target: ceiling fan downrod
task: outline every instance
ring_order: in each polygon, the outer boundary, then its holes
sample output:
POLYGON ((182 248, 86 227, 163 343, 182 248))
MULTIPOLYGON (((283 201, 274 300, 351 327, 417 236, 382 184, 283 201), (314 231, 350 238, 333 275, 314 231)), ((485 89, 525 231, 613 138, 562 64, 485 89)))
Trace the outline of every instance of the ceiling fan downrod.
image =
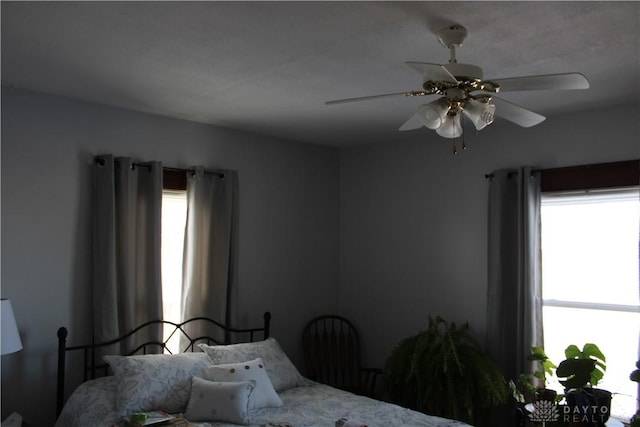
POLYGON ((442 45, 450 50, 450 56, 449 63, 453 64, 457 63, 456 54, 456 46, 461 46, 466 37, 468 33, 465 27, 458 25, 450 25, 450 26, 443 28, 437 32, 437 39, 442 45))
POLYGON ((450 52, 450 56, 449 63, 453 64, 457 63, 455 47, 455 45, 451 45, 449 48, 450 52))

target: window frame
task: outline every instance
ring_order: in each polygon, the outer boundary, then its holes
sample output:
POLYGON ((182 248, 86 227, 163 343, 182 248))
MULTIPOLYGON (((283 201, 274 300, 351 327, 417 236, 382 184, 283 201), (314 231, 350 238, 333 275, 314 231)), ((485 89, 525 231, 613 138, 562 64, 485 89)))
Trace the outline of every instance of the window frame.
MULTIPOLYGON (((540 175, 541 194, 546 194, 577 191, 590 191, 611 189, 640 188, 640 159, 634 160, 596 164, 537 170, 540 175)), ((571 308, 597 309, 628 312, 640 312, 636 305, 608 304, 552 300, 543 300, 542 305, 558 307, 571 308)))
MULTIPOLYGON (((601 192, 605 194, 609 190, 640 189, 640 160, 626 161, 548 169, 538 170, 540 177, 540 187, 541 196, 549 196, 576 193, 596 193, 601 192)), ((640 313, 640 304, 629 305, 558 300, 545 300, 543 295, 542 308, 547 307, 574 309, 597 309, 615 312, 640 313)), ((636 399, 640 394, 640 386, 637 386, 636 399)), ((626 414, 617 414, 621 416, 626 417, 626 414)))

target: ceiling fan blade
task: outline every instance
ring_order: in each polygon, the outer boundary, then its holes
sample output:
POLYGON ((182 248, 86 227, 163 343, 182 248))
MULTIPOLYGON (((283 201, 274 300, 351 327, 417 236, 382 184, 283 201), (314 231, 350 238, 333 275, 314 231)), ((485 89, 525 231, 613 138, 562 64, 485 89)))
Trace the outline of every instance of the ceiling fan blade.
POLYGON ((390 97, 403 96, 408 97, 429 95, 430 94, 423 91, 407 91, 409 92, 404 92, 384 94, 368 96, 352 98, 341 99, 329 101, 325 101, 325 105, 332 105, 346 103, 364 101, 382 98, 390 97))
POLYGON ((399 129, 400 131, 404 131, 417 129, 424 126, 422 122, 419 117, 419 112, 415 112, 399 129))
POLYGON ((458 83, 457 79, 442 65, 438 64, 419 62, 406 62, 406 64, 412 68, 420 73, 423 77, 423 81, 446 81, 454 83, 458 83))
POLYGON ((543 122, 546 118, 539 114, 518 105, 497 97, 492 97, 490 103, 495 104, 495 114, 523 127, 531 127, 543 122))
POLYGON ((588 89, 590 85, 588 80, 583 74, 577 73, 565 73, 561 74, 555 74, 531 76, 518 77, 489 80, 500 85, 500 91, 537 90, 560 90, 583 89, 588 89))

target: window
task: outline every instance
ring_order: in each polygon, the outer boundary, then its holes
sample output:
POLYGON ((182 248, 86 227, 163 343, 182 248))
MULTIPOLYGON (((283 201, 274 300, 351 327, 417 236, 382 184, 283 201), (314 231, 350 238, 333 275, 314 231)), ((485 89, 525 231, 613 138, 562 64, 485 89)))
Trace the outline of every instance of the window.
MULTIPOLYGON (((564 192, 543 192, 541 212, 543 315, 545 349, 551 360, 557 363, 564 359, 564 350, 569 343, 581 346, 588 342, 596 343, 607 357, 607 369, 603 381, 597 386, 613 392, 612 416, 627 419, 636 412, 637 384, 628 379, 639 357, 640 317, 639 273, 640 195, 637 186, 633 188, 564 192)), ((562 391, 560 383, 552 386, 562 391)))
MULTIPOLYGON (((162 218, 162 260, 163 319, 169 321, 178 323, 181 319, 182 273, 183 261, 184 233, 185 229, 187 209, 186 188, 186 178, 183 172, 165 169, 163 177, 162 218)), ((174 335, 167 344, 168 350, 175 354, 179 352, 179 335, 174 335)), ((169 339, 172 328, 166 327, 164 334, 164 340, 169 339)))

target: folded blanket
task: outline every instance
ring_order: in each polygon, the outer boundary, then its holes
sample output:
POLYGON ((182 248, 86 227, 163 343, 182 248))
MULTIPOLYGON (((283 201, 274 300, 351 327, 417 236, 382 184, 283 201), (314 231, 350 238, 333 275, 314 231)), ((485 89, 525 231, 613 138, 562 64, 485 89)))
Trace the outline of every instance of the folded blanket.
POLYGON ((335 427, 368 427, 367 424, 357 420, 350 420, 346 418, 342 418, 338 420, 337 420, 335 424, 335 427))

